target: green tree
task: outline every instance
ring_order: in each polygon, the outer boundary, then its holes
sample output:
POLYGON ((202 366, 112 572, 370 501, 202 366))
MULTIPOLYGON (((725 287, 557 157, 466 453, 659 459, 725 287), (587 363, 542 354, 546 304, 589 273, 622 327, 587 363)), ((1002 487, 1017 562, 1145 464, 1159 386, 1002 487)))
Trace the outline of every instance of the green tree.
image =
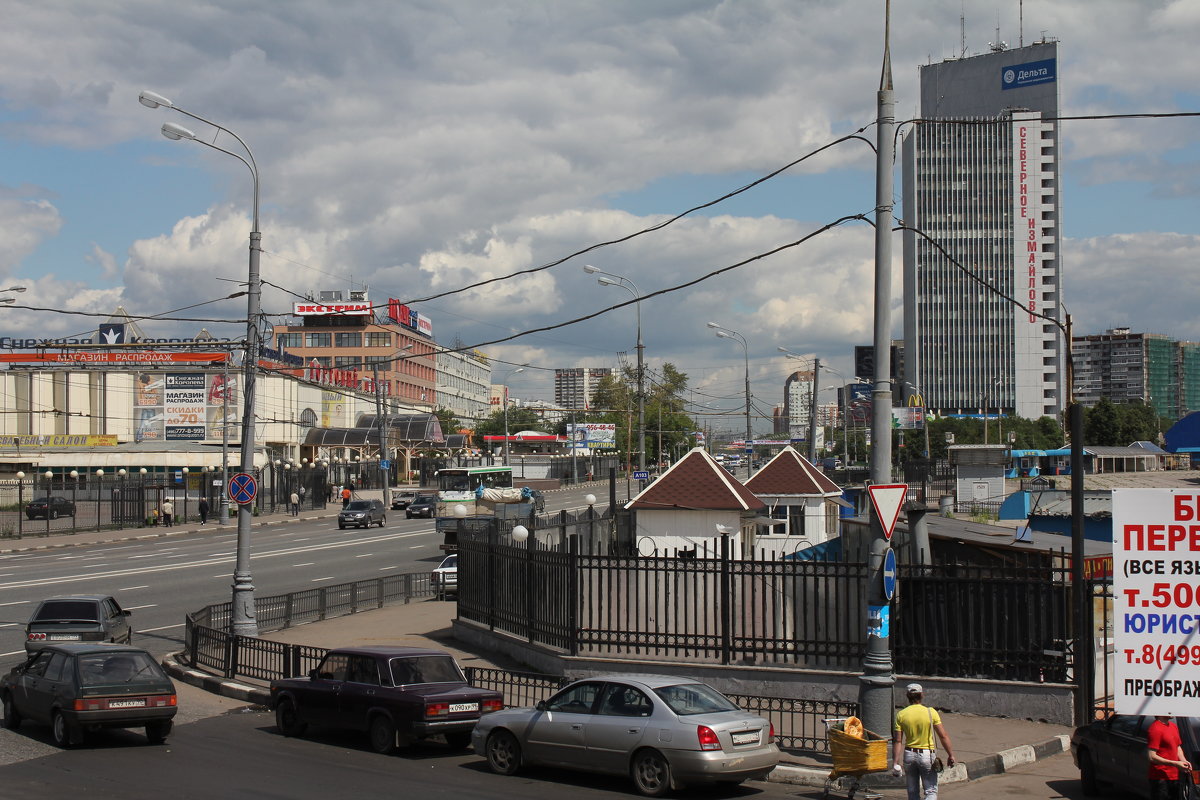
POLYGON ((1094 407, 1085 410, 1084 419, 1084 443, 1095 446, 1121 446, 1130 443, 1121 441, 1121 424, 1119 412, 1107 397, 1102 397, 1094 407))
MULTIPOLYGON (((510 435, 523 430, 540 430, 546 428, 541 419, 532 409, 520 407, 508 409, 508 431, 510 435)), ((476 425, 474 432, 474 444, 480 447, 484 446, 484 436, 505 436, 505 415, 503 409, 497 409, 487 418, 476 425)))
POLYGON ((434 412, 438 419, 444 435, 454 434, 464 428, 464 425, 450 409, 443 407, 437 407, 434 412))

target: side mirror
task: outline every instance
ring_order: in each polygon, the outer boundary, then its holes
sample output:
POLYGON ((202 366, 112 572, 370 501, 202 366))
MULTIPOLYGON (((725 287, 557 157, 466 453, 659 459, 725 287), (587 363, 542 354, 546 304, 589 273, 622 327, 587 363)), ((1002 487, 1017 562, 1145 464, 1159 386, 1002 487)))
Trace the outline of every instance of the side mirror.
POLYGON ((131 611, 129 610, 122 610, 122 614, 127 617, 131 616, 131 611))
POLYGON ((537 711, 542 712, 547 711, 547 705, 546 701, 539 701, 535 707, 537 711))

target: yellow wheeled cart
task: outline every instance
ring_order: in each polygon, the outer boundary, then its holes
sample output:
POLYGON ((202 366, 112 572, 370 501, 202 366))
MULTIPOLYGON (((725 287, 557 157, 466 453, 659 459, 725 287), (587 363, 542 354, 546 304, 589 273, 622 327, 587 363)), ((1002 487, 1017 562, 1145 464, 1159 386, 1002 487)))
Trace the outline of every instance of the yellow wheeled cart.
POLYGON ((833 768, 825 783, 823 798, 829 798, 831 791, 845 792, 848 800, 853 800, 857 797, 866 800, 878 800, 882 796, 862 786, 860 781, 863 775, 888 770, 888 750, 889 740, 869 731, 864 731, 862 738, 846 733, 844 729, 845 719, 825 719, 833 768))

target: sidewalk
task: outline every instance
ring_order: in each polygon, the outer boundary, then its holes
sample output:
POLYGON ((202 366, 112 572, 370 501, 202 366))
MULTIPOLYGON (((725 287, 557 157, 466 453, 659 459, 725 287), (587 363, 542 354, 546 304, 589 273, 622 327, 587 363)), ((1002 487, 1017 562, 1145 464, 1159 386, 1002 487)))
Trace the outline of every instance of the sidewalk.
MULTIPOLYGON (((520 670, 524 666, 496 654, 473 649, 452 637, 451 623, 456 614, 456 603, 431 599, 396 605, 263 634, 262 639, 327 648, 361 645, 392 645, 441 648, 453 654, 463 666, 520 670)), ((942 783, 975 780, 1069 750, 1070 728, 1029 721, 946 713, 942 716, 960 763, 942 774, 942 783)), ((832 765, 828 757, 786 754, 780 766, 770 775, 770 781, 822 787, 832 765)), ((230 682, 190 670, 172 661, 168 665, 174 677, 250 702, 264 704, 268 696, 265 682, 230 682)), ((871 785, 900 787, 903 783, 886 773, 871 777, 871 785)), ((936 697, 929 698, 936 708, 936 697)))

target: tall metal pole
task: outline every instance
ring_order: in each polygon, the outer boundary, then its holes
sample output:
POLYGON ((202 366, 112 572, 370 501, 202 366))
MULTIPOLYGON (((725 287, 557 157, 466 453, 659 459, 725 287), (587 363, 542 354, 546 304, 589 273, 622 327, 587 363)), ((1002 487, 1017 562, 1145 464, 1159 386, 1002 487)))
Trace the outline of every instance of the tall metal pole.
POLYGON ((753 442, 751 419, 751 397, 748 358, 748 346, 744 338, 739 336, 744 351, 745 369, 745 404, 746 442, 744 455, 746 462, 746 470, 747 480, 751 477, 752 470, 753 442))
POLYGON ((221 490, 218 503, 219 525, 223 526, 227 524, 228 517, 229 445, 228 418, 230 385, 229 378, 229 353, 227 350, 223 366, 222 428, 222 475, 221 490))
MULTIPOLYGON (((884 52, 880 86, 877 96, 877 177, 875 228, 874 375, 872 441, 869 476, 874 484, 891 484, 891 409, 892 405, 890 343, 891 321, 891 234, 893 210, 894 104, 890 58, 890 3, 885 4, 884 52)), ((890 606, 883 589, 883 563, 889 544, 872 503, 871 536, 867 590, 868 609, 874 623, 868 625, 866 652, 860 684, 860 707, 865 728, 885 736, 892 731, 893 708, 892 687, 895 683, 889 637, 890 606)))
POLYGON ((819 379, 819 372, 821 365, 820 358, 814 358, 813 376, 810 403, 810 418, 808 435, 809 441, 809 459, 811 463, 816 464, 816 439, 819 379))
POLYGON ((644 408, 644 347, 640 311, 640 291, 635 283, 627 277, 605 271, 591 265, 584 265, 583 270, 589 274, 599 274, 598 282, 602 285, 611 285, 626 289, 634 296, 635 301, 637 341, 636 345, 637 357, 637 382, 639 471, 646 471, 645 447, 644 408))
POLYGON ((387 469, 383 469, 383 463, 389 461, 389 451, 386 433, 385 417, 383 409, 382 388, 379 380, 378 363, 373 363, 372 368, 375 391, 376 419, 377 424, 380 467, 381 478, 383 482, 383 498, 384 508, 390 510, 391 505, 390 464, 387 469))

